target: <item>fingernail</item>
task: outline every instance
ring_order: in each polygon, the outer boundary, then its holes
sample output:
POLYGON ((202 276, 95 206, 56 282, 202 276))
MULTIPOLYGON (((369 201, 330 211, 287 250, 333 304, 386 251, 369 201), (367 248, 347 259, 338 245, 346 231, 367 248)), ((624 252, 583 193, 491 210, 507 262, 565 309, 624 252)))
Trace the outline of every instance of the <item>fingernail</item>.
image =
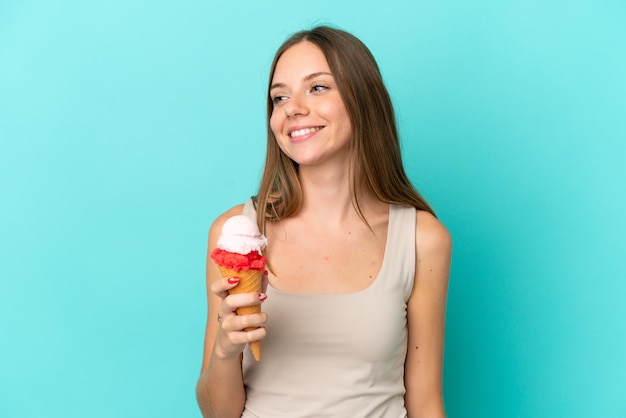
POLYGON ((235 284, 239 282, 241 280, 237 277, 232 277, 228 278, 228 283, 233 284, 235 284))
POLYGON ((263 301, 267 299, 267 295, 263 293, 259 293, 258 296, 261 302, 262 301, 263 301))
POLYGON ((269 273, 267 269, 265 269, 264 268, 263 275, 268 275, 268 273, 269 273))

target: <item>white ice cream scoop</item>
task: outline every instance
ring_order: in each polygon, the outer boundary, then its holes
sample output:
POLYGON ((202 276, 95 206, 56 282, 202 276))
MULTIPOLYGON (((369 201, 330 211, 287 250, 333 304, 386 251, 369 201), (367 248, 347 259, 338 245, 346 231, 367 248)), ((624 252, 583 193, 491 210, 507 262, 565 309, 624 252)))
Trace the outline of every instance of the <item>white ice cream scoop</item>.
POLYGON ((218 248, 226 251, 245 255, 253 251, 261 252, 267 245, 267 240, 265 236, 261 234, 256 223, 246 216, 242 215, 237 215, 228 219, 224 224, 222 228, 222 232, 217 242, 218 248))

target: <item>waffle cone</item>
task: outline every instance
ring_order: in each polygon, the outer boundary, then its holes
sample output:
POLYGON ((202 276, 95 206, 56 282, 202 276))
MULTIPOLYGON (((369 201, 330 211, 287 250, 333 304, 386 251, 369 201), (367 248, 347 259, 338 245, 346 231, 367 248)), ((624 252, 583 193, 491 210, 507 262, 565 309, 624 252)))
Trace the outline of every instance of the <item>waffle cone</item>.
MULTIPOLYGON (((223 277, 238 277, 240 280, 238 285, 229 291, 229 294, 248 293, 262 293, 262 271, 258 270, 247 270, 237 271, 218 265, 219 268, 223 277)), ((253 306, 241 307, 236 310, 238 315, 247 315, 261 312, 261 305, 255 305, 253 306)), ((249 343, 250 348, 256 361, 259 361, 261 357, 261 341, 257 340, 249 343)), ((245 331, 250 331, 256 329, 256 327, 250 327, 245 329, 245 331)))

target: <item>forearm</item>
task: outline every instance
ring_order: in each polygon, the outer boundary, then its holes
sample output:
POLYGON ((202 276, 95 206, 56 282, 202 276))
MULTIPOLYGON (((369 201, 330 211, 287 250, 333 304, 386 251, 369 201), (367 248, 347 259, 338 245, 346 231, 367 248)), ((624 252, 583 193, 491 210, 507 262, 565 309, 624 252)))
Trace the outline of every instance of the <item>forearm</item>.
POLYGON ((442 399, 437 397, 433 399, 428 399, 422 400, 412 399, 405 397, 405 403, 407 411, 407 418, 446 418, 446 415, 442 399))
POLYGON ((240 418, 243 410, 246 398, 241 370, 241 361, 239 357, 223 357, 219 356, 214 352, 208 366, 202 373, 198 381, 196 388, 196 393, 199 406, 204 418, 240 418))

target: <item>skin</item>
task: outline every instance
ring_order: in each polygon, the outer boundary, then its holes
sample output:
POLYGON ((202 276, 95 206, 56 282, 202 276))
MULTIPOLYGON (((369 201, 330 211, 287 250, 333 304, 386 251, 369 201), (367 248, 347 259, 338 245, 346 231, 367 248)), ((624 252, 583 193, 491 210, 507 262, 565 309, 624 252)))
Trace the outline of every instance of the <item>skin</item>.
POLYGON ((274 110, 270 119, 270 126, 282 150, 293 160, 304 166, 319 169, 319 166, 334 161, 347 161, 351 134, 350 119, 324 56, 317 46, 308 42, 303 42, 285 51, 276 67, 270 90, 270 96, 274 104, 274 110), (317 131, 296 135, 300 129, 317 129, 317 131))
MULTIPOLYGON (((382 264, 389 218, 389 206, 377 200, 363 190, 356 190, 362 209, 371 229, 360 219, 352 204, 349 171, 351 131, 349 117, 323 54, 314 44, 304 41, 288 49, 278 61, 270 92, 275 104, 269 123, 282 150, 299 165, 299 176, 303 191, 303 206, 296 215, 266 226, 266 235, 269 243, 266 254, 272 269, 267 280, 273 287, 290 292, 332 294, 357 292, 371 284, 382 264), (298 240, 301 235, 306 235, 308 240, 298 240)), ((451 257, 451 240, 448 231, 435 217, 426 212, 418 211, 416 229, 416 269, 414 287, 407 307, 408 347, 405 364, 406 408, 409 417, 440 418, 445 416, 442 391, 442 372, 446 299, 451 257)), ((208 316, 201 376, 197 386, 198 400, 204 417, 240 417, 245 403, 245 393, 241 371, 241 355, 246 343, 265 338, 267 315, 263 313, 239 317, 233 312, 237 307, 261 303, 265 295, 251 294, 227 295, 227 289, 237 286, 221 276, 215 264, 207 256, 208 316), (255 331, 246 332, 241 330, 250 326, 260 326, 255 331), (222 316, 221 324, 216 320, 218 313, 222 316)), ((225 219, 242 212, 242 204, 219 216, 210 229, 208 249, 213 250, 225 219)))
MULTIPOLYGON (((223 278, 217 266, 207 255, 206 282, 207 280, 208 316, 205 334, 204 354, 201 373, 196 389, 199 406, 204 417, 240 417, 245 403, 245 394, 241 372, 241 354, 247 342, 262 339, 265 335, 264 325, 267 318, 265 313, 242 316, 238 316, 234 311, 241 306, 249 306, 261 303, 260 295, 252 293, 227 295, 228 290, 235 287, 237 283, 229 283, 228 278, 223 278), (257 326, 261 328, 248 332, 242 331, 249 326, 257 326), (217 322, 218 314, 223 318, 217 322)), ((223 225, 229 217, 242 214, 244 206, 240 205, 219 216, 210 228, 208 249, 209 253, 215 247, 223 225)))

